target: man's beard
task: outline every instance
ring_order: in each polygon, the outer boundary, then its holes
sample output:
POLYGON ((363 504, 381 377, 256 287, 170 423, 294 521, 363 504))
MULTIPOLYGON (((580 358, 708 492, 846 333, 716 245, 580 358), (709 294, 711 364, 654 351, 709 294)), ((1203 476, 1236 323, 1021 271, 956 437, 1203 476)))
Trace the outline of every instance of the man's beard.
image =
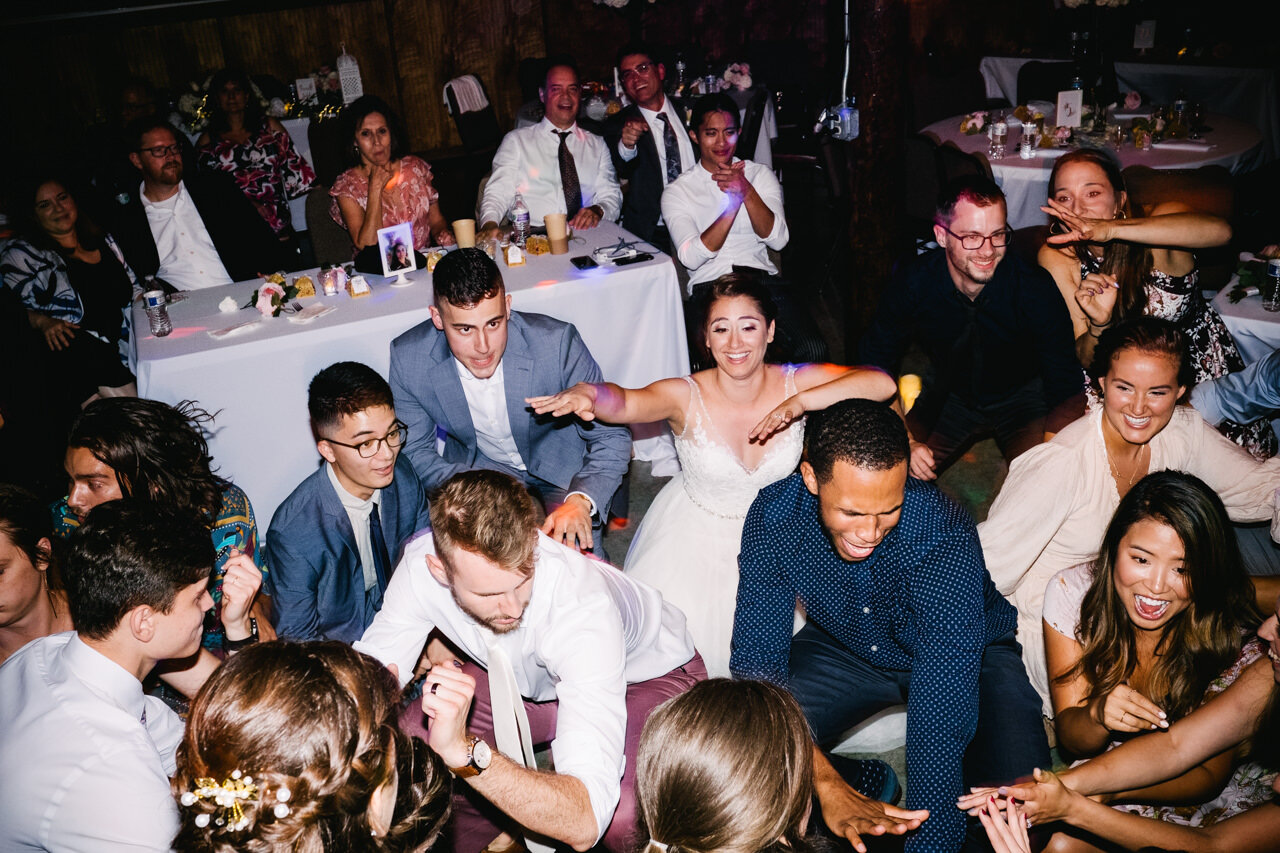
POLYGON ((515 630, 521 626, 523 615, 512 624, 496 624, 494 619, 483 617, 473 611, 459 599, 454 589, 450 587, 451 596, 460 610, 479 624, 498 635, 508 633, 515 630))

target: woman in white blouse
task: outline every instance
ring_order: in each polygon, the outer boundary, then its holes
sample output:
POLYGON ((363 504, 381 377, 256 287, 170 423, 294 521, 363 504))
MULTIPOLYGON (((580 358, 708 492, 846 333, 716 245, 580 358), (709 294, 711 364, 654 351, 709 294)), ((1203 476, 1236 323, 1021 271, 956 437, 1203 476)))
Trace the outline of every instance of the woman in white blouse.
POLYGON ((1261 463, 1220 435, 1183 401, 1191 380, 1184 336, 1170 322, 1142 316, 1106 331, 1099 342, 1090 372, 1102 395, 1102 406, 1062 430, 1051 441, 1030 450, 1013 462, 1008 476, 979 531, 988 569, 997 587, 1019 610, 1019 632, 1029 677, 1044 700, 1045 713, 1052 715, 1041 628, 1044 593, 1049 579, 1060 570, 1095 558, 1105 529, 1122 496, 1149 471, 1182 470, 1199 477, 1220 496, 1233 522, 1258 521, 1272 517, 1272 493, 1280 484, 1280 456, 1261 463))

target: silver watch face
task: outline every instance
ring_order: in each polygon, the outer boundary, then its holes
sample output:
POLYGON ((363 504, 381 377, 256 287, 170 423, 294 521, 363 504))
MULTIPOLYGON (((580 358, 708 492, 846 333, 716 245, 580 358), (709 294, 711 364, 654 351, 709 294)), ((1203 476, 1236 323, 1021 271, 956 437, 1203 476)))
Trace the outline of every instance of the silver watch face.
POLYGON ((478 769, 483 771, 489 767, 492 757, 491 749, 487 743, 481 739, 477 739, 473 745, 472 750, 472 762, 478 769))

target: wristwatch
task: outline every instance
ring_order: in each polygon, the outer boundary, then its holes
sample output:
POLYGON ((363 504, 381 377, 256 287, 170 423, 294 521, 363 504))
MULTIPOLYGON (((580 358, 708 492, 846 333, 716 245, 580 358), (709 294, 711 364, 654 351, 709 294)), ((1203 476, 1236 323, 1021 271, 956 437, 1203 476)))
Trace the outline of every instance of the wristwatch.
POLYGON ((492 759, 492 751, 486 742, 478 736, 472 734, 468 741, 468 754, 467 763, 459 767, 450 767, 451 772, 458 778, 469 778, 479 775, 489 767, 492 759))
POLYGON ((259 642, 259 630, 256 617, 249 617, 251 632, 249 636, 240 640, 234 640, 224 637, 223 647, 225 651, 230 652, 237 651, 249 645, 259 642))

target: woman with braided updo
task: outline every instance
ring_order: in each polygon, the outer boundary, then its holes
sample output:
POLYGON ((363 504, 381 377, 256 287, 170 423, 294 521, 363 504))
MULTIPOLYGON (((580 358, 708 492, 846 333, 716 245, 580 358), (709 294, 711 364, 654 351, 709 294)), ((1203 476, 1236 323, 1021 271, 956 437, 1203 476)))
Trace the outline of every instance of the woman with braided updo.
POLYGON ((649 853, 809 853, 814 847, 806 836, 813 794, 812 738, 800 707, 788 691, 764 681, 709 679, 659 706, 645 722, 637 759, 637 789, 642 851, 649 853))
POLYGON ((422 741, 404 734, 397 726, 399 688, 395 678, 379 662, 339 642, 295 643, 273 642, 248 647, 217 670, 193 703, 184 739, 178 750, 173 789, 180 806, 181 827, 173 845, 175 850, 217 853, 323 853, 383 853, 424 850, 436 840, 449 811, 451 777, 440 760, 422 741))

